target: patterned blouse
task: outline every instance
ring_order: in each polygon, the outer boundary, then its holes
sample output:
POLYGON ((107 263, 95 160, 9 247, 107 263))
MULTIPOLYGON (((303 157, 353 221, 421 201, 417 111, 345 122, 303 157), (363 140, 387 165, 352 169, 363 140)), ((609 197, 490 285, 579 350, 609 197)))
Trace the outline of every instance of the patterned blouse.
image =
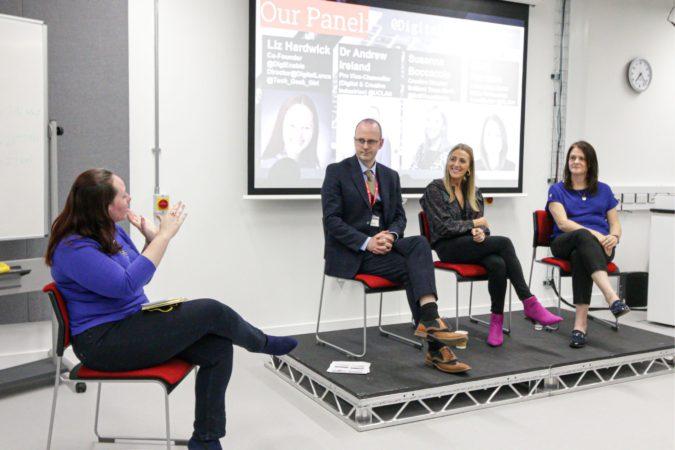
MULTIPOLYGON (((466 193, 464 193, 464 208, 461 207, 457 199, 451 200, 446 190, 442 179, 436 179, 428 185, 420 201, 421 205, 427 216, 429 223, 431 235, 431 246, 434 247, 437 242, 442 239, 454 238, 469 234, 473 227, 473 220, 482 217, 484 213, 484 201, 480 191, 477 187, 475 193, 479 211, 472 210, 467 199, 466 193)), ((486 235, 490 233, 489 229, 485 227, 480 227, 485 231, 486 235)))

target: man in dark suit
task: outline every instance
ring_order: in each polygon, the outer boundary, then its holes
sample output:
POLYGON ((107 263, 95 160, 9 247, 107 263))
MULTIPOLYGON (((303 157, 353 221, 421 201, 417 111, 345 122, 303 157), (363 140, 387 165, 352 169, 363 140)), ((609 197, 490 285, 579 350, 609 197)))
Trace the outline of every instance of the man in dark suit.
POLYGON ((428 242, 422 236, 404 237, 406 219, 403 207, 398 173, 376 161, 377 153, 384 143, 380 125, 375 119, 365 119, 357 124, 354 137, 355 155, 342 161, 328 166, 321 191, 325 237, 325 273, 330 276, 351 279, 358 273, 376 275, 405 285, 410 308, 417 326, 415 334, 426 339, 429 344, 429 350, 425 356, 425 362, 443 371, 454 373, 469 370, 469 366, 458 361, 447 345, 466 346, 467 335, 450 331, 438 314, 433 262, 428 242))

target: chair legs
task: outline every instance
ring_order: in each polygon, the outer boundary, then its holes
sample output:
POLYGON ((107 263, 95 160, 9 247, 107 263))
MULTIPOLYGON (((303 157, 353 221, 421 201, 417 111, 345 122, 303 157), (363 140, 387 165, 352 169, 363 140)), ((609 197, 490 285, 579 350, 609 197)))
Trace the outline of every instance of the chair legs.
MULTIPOLYGON (((102 383, 98 383, 95 415, 94 432, 97 437, 99 443, 113 443, 118 440, 165 441, 167 450, 171 450, 171 441, 177 446, 187 446, 188 439, 171 439, 170 430, 169 394, 163 383, 156 381, 150 381, 162 385, 165 402, 165 418, 166 436, 161 438, 143 437, 117 437, 101 436, 98 429, 99 425, 102 383)), ((50 450, 53 433, 58 392, 61 380, 60 375, 61 357, 58 357, 56 364, 55 380, 47 443, 46 449, 50 450)))
POLYGON ((536 247, 534 247, 531 261, 529 276, 528 281, 528 289, 531 289, 531 284, 533 272, 534 263, 536 258, 536 247))
POLYGON ((169 401, 168 391, 164 388, 165 409, 166 427, 166 444, 167 450, 171 450, 171 441, 170 424, 169 401))
POLYGON ((164 397, 165 417, 165 425, 166 435, 163 437, 146 437, 124 436, 102 436, 99 431, 99 423, 102 383, 98 382, 97 394, 95 418, 94 431, 99 443, 114 443, 118 441, 134 440, 135 441, 165 441, 167 450, 171 450, 171 443, 177 446, 187 446, 188 440, 171 438, 170 425, 169 393, 164 384, 158 381, 150 381, 148 382, 159 384, 162 388, 164 397))
MULTIPOLYGON (((351 358, 360 358, 365 356, 367 347, 367 302, 366 304, 367 295, 365 287, 363 291, 363 317, 362 340, 362 347, 360 353, 356 353, 321 338, 320 333, 321 314, 324 296, 326 275, 324 273, 322 283, 320 297, 319 307, 315 337, 317 344, 321 345, 328 346, 346 355, 351 358)), ((382 325, 382 307, 383 293, 380 291, 380 299, 378 321, 378 329, 381 335, 386 337, 390 337, 403 343, 409 344, 421 350, 423 346, 419 341, 407 338, 387 330, 382 325)))
POLYGON ((367 343, 366 339, 367 323, 366 297, 365 288, 363 295, 363 326, 362 349, 360 353, 355 353, 348 350, 335 344, 325 340, 320 337, 319 331, 321 320, 321 313, 324 295, 326 275, 324 273, 323 277, 320 298, 319 308, 315 336, 317 344, 328 346, 337 350, 351 358, 358 358, 363 357, 366 353, 366 347, 367 343))
POLYGON ((54 424, 56 407, 58 394, 58 390, 60 383, 60 379, 61 357, 56 357, 56 362, 55 381, 53 393, 51 412, 50 419, 48 434, 48 439, 46 449, 50 450, 54 424))
POLYGON ((455 301, 456 305, 455 312, 456 310, 455 326, 455 330, 459 330, 459 279, 457 274, 455 274, 456 279, 455 288, 455 301))
MULTIPOLYGON (((503 328, 503 333, 510 335, 511 329, 512 297, 512 293, 511 284, 509 281, 508 286, 508 307, 507 326, 503 328)), ((469 310, 468 313, 469 320, 473 323, 478 323, 486 326, 490 326, 490 323, 472 316, 472 300, 473 286, 473 282, 470 282, 469 310)))
MULTIPOLYGON (((381 336, 390 337, 403 343, 406 343, 411 345, 418 349, 422 349, 423 347, 422 343, 418 340, 413 340, 384 329, 382 325, 382 311, 383 297, 383 293, 380 293, 379 311, 378 318, 378 328, 381 336)), ((365 290, 364 293, 365 296, 365 290)))
MULTIPOLYGON (((558 285, 557 294, 558 299, 557 304, 557 315, 562 317, 561 309, 562 303, 562 295, 561 282, 562 276, 561 271, 562 270, 558 269, 553 271, 557 274, 557 287, 558 285)), ((555 331, 559 330, 560 326, 560 322, 556 324, 543 327, 548 331, 555 331)), ((535 325, 535 329, 540 329, 541 325, 539 324, 539 328, 535 325)))

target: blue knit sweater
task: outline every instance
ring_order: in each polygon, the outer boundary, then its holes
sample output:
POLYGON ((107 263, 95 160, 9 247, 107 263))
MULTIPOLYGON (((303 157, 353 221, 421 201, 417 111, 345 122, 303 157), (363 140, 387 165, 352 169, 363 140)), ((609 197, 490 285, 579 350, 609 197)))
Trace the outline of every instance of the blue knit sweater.
POLYGON ((116 224, 116 241, 123 249, 115 255, 108 255, 103 252, 100 245, 92 239, 74 235, 64 238, 57 246, 54 252, 51 274, 66 303, 70 319, 71 335, 77 335, 94 326, 123 319, 139 311, 142 304, 148 302, 142 288, 151 280, 156 268, 150 260, 140 254, 125 231, 116 224))

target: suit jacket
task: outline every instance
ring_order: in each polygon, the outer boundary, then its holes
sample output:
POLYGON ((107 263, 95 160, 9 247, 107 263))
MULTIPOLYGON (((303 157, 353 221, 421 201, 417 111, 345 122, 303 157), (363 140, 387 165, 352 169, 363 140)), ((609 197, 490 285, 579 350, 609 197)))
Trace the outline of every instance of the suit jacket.
MULTIPOLYGON (((332 164, 327 167, 321 192, 325 241, 324 255, 325 261, 325 271, 327 275, 345 278, 353 278, 357 273, 365 253, 359 249, 368 237, 374 233, 370 223, 372 212, 362 172, 356 155, 332 164)), ((380 229, 392 231, 402 238, 406 223, 405 213, 403 209, 399 176, 397 172, 379 163, 376 168, 376 174, 383 211, 380 221, 380 229)))

